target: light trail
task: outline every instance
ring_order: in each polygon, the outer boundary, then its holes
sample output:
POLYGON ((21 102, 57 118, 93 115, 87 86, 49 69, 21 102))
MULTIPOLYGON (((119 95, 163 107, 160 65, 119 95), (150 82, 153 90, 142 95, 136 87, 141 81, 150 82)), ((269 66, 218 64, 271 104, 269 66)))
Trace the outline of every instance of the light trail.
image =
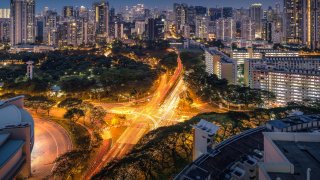
POLYGON ((169 78, 167 74, 162 75, 160 78, 160 82, 154 96, 152 96, 150 100, 144 107, 136 109, 131 109, 128 107, 123 107, 119 109, 107 107, 107 104, 99 104, 103 107, 109 112, 115 113, 132 115, 133 117, 129 118, 134 122, 130 127, 128 127, 125 131, 106 155, 103 157, 101 162, 96 164, 89 169, 84 179, 89 179, 95 174, 99 172, 103 166, 114 159, 120 158, 124 156, 143 136, 147 131, 149 124, 139 124, 140 120, 150 119, 154 127, 154 128, 158 127, 160 122, 164 120, 167 117, 172 116, 171 114, 175 109, 179 102, 179 93, 181 93, 182 87, 183 82, 181 76, 182 76, 183 66, 180 57, 179 52, 177 60, 178 65, 173 75, 169 78), (163 112, 160 110, 163 109, 163 112), (138 124, 134 123, 137 122, 138 124))

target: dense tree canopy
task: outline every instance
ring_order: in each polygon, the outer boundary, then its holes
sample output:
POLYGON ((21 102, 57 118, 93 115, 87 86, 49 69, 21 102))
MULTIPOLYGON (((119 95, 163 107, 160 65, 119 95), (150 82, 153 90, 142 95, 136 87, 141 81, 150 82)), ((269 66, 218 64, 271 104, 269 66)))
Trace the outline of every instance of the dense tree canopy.
MULTIPOLYGON (((30 60, 35 60, 34 76, 35 78, 31 80, 27 80, 26 75, 26 64, 16 65, 11 65, 0 69, 0 81, 5 83, 4 88, 5 90, 17 92, 20 91, 33 93, 43 94, 49 91, 51 86, 56 85, 60 86, 63 92, 73 96, 75 95, 80 98, 94 98, 115 98, 120 94, 143 93, 150 89, 153 81, 157 78, 158 73, 157 69, 153 69, 148 65, 121 55, 115 55, 110 57, 106 57, 102 55, 98 55, 94 52, 88 51, 55 51, 50 52, 45 55, 41 54, 37 54, 30 60)), ((24 54, 6 55, 1 55, 4 57, 23 59, 29 59, 30 53, 24 54)), ((115 42, 114 46, 123 46, 122 42, 115 42)))

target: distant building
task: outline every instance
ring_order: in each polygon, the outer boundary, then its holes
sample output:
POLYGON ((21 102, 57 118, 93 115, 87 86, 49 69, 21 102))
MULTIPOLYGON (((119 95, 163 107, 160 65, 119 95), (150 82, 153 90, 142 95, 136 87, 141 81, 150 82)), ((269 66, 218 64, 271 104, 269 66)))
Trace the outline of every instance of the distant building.
POLYGON ((10 19, 6 18, 2 19, 0 17, 0 43, 6 43, 10 42, 10 19))
POLYGON ((302 45, 302 44, 307 45, 307 47, 311 49, 315 49, 320 47, 320 36, 319 32, 320 22, 319 1, 317 0, 284 0, 284 22, 286 42, 289 44, 293 44, 302 45))
POLYGON ((173 10, 174 9, 175 20, 175 24, 178 31, 179 32, 181 32, 183 26, 187 24, 188 20, 188 5, 186 4, 178 4, 176 3, 175 2, 173 10))
POLYGON ((9 51, 11 53, 29 52, 37 53, 41 53, 53 51, 56 49, 52 46, 42 45, 18 45, 16 46, 12 46, 9 51))
POLYGON ((5 18, 5 19, 9 19, 10 17, 10 9, 2 8, 0 8, 0 19, 5 18))
POLYGON ((63 9, 63 13, 62 13, 64 18, 70 18, 74 17, 75 13, 73 6, 64 6, 63 9))
POLYGON ((102 1, 98 3, 94 3, 95 24, 96 36, 96 41, 99 43, 107 42, 107 39, 109 35, 109 5, 106 1, 102 1))
POLYGON ((35 0, 11 0, 11 7, 10 20, 11 24, 10 33, 11 45, 34 43, 35 41, 35 27, 36 23, 35 18, 35 0))
POLYGON ((149 19, 148 20, 148 38, 149 40, 164 39, 165 27, 165 19, 163 18, 154 18, 156 19, 151 18, 149 19))
POLYGON ((196 30, 195 37, 202 39, 208 39, 209 29, 209 20, 207 16, 197 16, 196 19, 196 30))
POLYGON ((33 78, 34 70, 33 72, 34 66, 33 64, 35 63, 33 61, 29 61, 25 64, 27 64, 27 73, 26 74, 28 79, 32 80, 33 78))
POLYGON ((124 37, 124 23, 120 22, 115 22, 114 27, 115 31, 114 34, 115 34, 114 38, 119 39, 123 39, 124 37))
POLYGON ((257 4, 252 4, 250 7, 250 15, 251 19, 254 23, 255 31, 255 38, 262 38, 262 23, 263 15, 262 4, 255 3, 257 4))
POLYGON ((0 101, 0 155, 1 153, 0 162, 0 179, 14 179, 18 175, 21 177, 26 178, 30 177, 31 173, 31 152, 33 148, 34 142, 34 123, 33 119, 29 113, 24 109, 23 104, 23 96, 18 97, 3 101, 0 101))
POLYGON ((241 39, 252 41, 255 40, 255 24, 253 20, 249 17, 241 19, 241 39))
POLYGON ((231 58, 235 59, 236 60, 238 64, 244 64, 245 59, 261 59, 264 57, 299 57, 299 52, 297 51, 286 51, 270 49, 258 49, 249 48, 245 49, 240 49, 242 50, 236 49, 232 50, 230 53, 231 58))
POLYGON ((225 41, 232 41, 236 36, 236 23, 233 18, 221 18, 216 21, 216 39, 222 40, 225 41))
POLYGON ((58 16, 57 12, 51 11, 46 11, 46 15, 45 13, 44 18, 43 37, 43 41, 46 45, 50 45, 50 46, 59 44, 58 43, 58 16))
POLYGON ((146 29, 146 22, 143 20, 138 20, 136 21, 135 22, 135 33, 139 36, 141 36, 145 33, 146 29))

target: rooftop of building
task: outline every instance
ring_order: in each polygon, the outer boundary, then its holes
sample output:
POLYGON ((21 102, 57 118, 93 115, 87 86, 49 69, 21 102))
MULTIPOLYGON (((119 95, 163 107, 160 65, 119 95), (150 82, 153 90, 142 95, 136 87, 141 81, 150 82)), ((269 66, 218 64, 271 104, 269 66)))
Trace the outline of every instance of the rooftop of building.
MULTIPOLYGON (((262 152, 264 151, 264 146, 263 133, 271 130, 266 127, 257 127, 259 128, 249 130, 223 141, 207 153, 201 156, 195 161, 188 165, 181 173, 177 175, 176 180, 186 180, 209 179, 226 179, 226 175, 231 173, 231 167, 237 162, 241 162, 245 161, 247 157, 254 157, 259 160, 263 158, 262 152)), ((299 160, 303 160, 303 156, 310 156, 307 158, 313 158, 312 161, 317 161, 319 167, 320 157, 320 153, 316 151, 320 149, 319 142, 313 143, 305 142, 289 144, 287 148, 286 147, 288 142, 276 141, 280 148, 291 157, 297 156, 297 148, 300 148, 300 151, 304 151, 302 157, 297 157, 298 160, 292 159, 291 163, 300 166, 304 163, 299 164, 299 160)), ((268 123, 281 129, 300 124, 320 121, 320 114, 316 115, 302 115, 297 113, 292 116, 283 119, 273 120, 268 123)), ((317 126, 307 126, 307 128, 297 129, 294 131, 305 132, 315 132, 316 127, 319 131, 318 123, 317 126)), ((276 176, 282 179, 294 179, 295 176, 291 176, 294 178, 284 178, 287 177, 284 173, 283 177, 275 173, 274 177, 276 176)), ((307 167, 296 167, 300 168, 298 172, 306 170, 307 167)), ((317 165, 314 164, 309 166, 312 168, 317 165)), ((318 174, 314 174, 314 177, 320 177, 318 174)), ((304 177, 297 174, 297 177, 304 177)))
POLYGON ((263 150, 263 136, 262 132, 266 130, 263 126, 259 128, 250 130, 233 137, 219 144, 213 149, 209 151, 209 153, 203 155, 195 161, 186 167, 175 179, 183 179, 187 180, 196 179, 205 179, 209 177, 212 179, 224 179, 225 175, 230 172, 230 167, 236 162, 245 160, 247 156, 255 156, 262 159, 262 154, 258 154, 263 150))
POLYGON ((317 179, 320 175, 320 151, 319 153, 320 146, 320 142, 304 142, 284 141, 273 141, 289 161, 291 163, 294 165, 294 174, 278 173, 268 173, 271 178, 271 179, 275 179, 279 177, 282 179, 288 179, 303 180, 307 179, 307 169, 311 167, 311 179, 317 179))
POLYGON ((21 107, 18 106, 13 103, 14 102, 21 100, 25 97, 23 96, 19 96, 17 97, 2 101, 0 101, 0 130, 8 127, 12 127, 21 125, 25 124, 29 124, 31 127, 31 135, 35 134, 34 133, 34 122, 32 117, 26 110, 21 107))
MULTIPOLYGON (((265 52, 266 53, 292 53, 297 54, 300 52, 298 51, 283 50, 267 49, 254 49, 253 52, 261 53, 265 52)), ((244 53, 248 52, 248 49, 235 49, 231 52, 236 52, 234 53, 239 52, 244 53)))
POLYGON ((235 63, 234 60, 222 52, 214 48, 208 48, 207 51, 208 52, 212 55, 219 55, 221 57, 221 61, 225 63, 235 63))
POLYGON ((314 121, 320 121, 320 115, 314 114, 316 115, 304 115, 292 116, 282 119, 273 120, 268 122, 267 124, 269 124, 277 128, 281 129, 282 128, 286 128, 295 125, 299 124, 306 123, 314 121))

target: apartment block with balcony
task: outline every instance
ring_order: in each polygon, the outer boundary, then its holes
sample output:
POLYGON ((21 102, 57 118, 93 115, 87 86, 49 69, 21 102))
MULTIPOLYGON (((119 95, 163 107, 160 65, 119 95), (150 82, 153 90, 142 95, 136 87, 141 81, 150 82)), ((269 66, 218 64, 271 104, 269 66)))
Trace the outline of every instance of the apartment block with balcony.
POLYGON ((277 103, 284 105, 289 102, 300 102, 307 99, 310 100, 315 100, 320 99, 320 59, 318 58, 287 57, 275 57, 277 58, 255 59, 250 59, 246 60, 244 68, 244 77, 245 85, 255 89, 260 89, 269 91, 275 93, 277 103))

